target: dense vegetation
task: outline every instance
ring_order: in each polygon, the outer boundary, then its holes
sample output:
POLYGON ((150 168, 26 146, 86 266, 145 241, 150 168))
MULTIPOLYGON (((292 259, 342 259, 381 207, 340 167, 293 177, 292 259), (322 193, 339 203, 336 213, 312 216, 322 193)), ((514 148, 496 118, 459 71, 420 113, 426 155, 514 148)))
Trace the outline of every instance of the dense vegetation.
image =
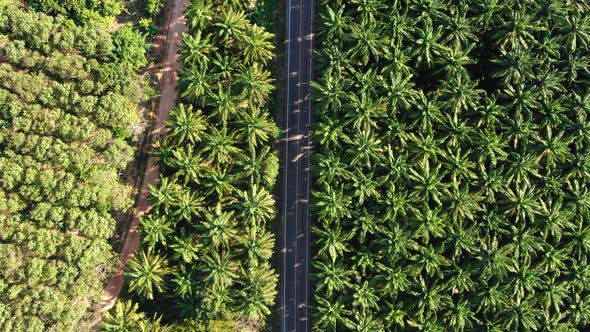
MULTIPOLYGON (((152 314, 162 315, 164 322, 188 322, 191 331, 201 326, 208 331, 226 325, 225 331, 235 328, 241 331, 264 324, 275 299, 277 276, 270 263, 274 247, 274 237, 271 230, 276 211, 272 193, 278 172, 278 159, 271 149, 278 130, 265 106, 273 89, 272 79, 267 67, 273 56, 273 35, 249 20, 250 9, 239 1, 210 1, 192 1, 186 13, 189 31, 184 35, 180 53, 184 66, 180 73, 179 92, 181 101, 167 122, 168 134, 156 145, 155 152, 160 160, 161 180, 159 185, 150 188, 153 212, 141 220, 142 250, 130 264, 127 275, 130 290, 141 303, 141 308, 152 314)), ((127 324, 122 303, 118 312, 114 312, 106 322, 108 327, 141 324, 141 318, 127 324)))
POLYGON ((67 17, 52 17, 20 8, 11 1, 0 1, 0 331, 59 331, 82 330, 95 304, 102 299, 103 282, 110 272, 116 255, 109 242, 116 224, 113 214, 117 211, 124 211, 132 205, 132 189, 119 181, 119 174, 133 157, 132 136, 140 120, 137 102, 141 94, 140 80, 133 65, 126 62, 111 62, 117 55, 110 34, 93 23, 80 27, 67 23, 67 17))
POLYGON ((84 24, 98 22, 107 23, 111 23, 114 17, 119 14, 123 8, 123 0, 27 0, 27 3, 35 10, 51 15, 61 15, 69 18, 79 24, 84 24))
POLYGON ((472 330, 477 331, 575 331, 590 328, 590 135, 588 120, 590 112, 590 4, 580 0, 473 0, 461 1, 439 0, 325 0, 320 3, 317 30, 320 41, 317 60, 319 76, 315 84, 317 124, 314 137, 317 145, 315 208, 317 219, 315 231, 315 330, 322 331, 472 330))

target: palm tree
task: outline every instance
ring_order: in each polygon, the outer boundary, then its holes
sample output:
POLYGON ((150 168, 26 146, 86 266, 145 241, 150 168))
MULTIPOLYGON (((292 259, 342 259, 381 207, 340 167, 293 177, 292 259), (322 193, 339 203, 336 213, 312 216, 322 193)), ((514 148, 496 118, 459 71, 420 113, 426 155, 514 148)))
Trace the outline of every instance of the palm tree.
POLYGON ((236 133, 246 141, 252 152, 260 144, 267 143, 271 138, 275 138, 278 136, 279 130, 274 122, 270 119, 265 111, 259 108, 251 108, 246 112, 241 112, 235 123, 238 127, 236 133))
POLYGON ((355 7, 356 12, 360 15, 361 21, 363 24, 372 23, 376 21, 376 17, 381 15, 387 6, 379 0, 351 0, 351 2, 355 7))
POLYGON ((238 277, 239 265, 228 252, 222 251, 211 250, 202 257, 204 265, 202 268, 202 272, 204 272, 203 282, 207 283, 209 289, 217 287, 225 288, 233 285, 238 277))
POLYGON ((467 17, 468 13, 468 6, 460 6, 457 8, 451 8, 450 13, 445 19, 442 24, 448 27, 447 36, 443 42, 446 44, 451 43, 456 46, 465 46, 478 40, 478 36, 474 33, 476 29, 473 23, 474 19, 470 17, 467 17))
POLYGON ((569 160, 573 160, 573 155, 570 150, 569 146, 570 146, 574 138, 564 138, 565 132, 562 131, 554 135, 550 126, 545 129, 545 140, 537 134, 533 136, 540 146, 538 149, 540 150, 540 157, 544 162, 545 166, 549 168, 555 166, 557 163, 562 164, 569 160))
POLYGON ((520 330, 536 330, 540 328, 539 321, 543 315, 542 311, 530 303, 534 301, 534 298, 520 299, 516 298, 509 302, 507 307, 501 311, 499 317, 505 327, 509 329, 520 330))
POLYGON ((228 10, 224 10, 219 12, 218 20, 212 24, 212 28, 216 31, 217 36, 221 38, 222 42, 230 48, 235 40, 241 40, 244 36, 245 30, 249 23, 243 10, 234 10, 231 6, 228 10))
POLYGON ((418 251, 419 253, 410 258, 415 262, 412 267, 416 275, 421 275, 424 271, 431 278, 436 275, 440 278, 443 276, 443 268, 451 265, 449 260, 442 255, 442 249, 445 249, 441 246, 436 248, 430 244, 427 246, 420 247, 418 251))
POLYGON ((413 233, 412 237, 416 239, 422 239, 424 243, 430 243, 431 237, 436 238, 443 238, 446 234, 445 227, 447 223, 446 215, 442 212, 440 208, 430 209, 426 204, 419 209, 417 208, 411 208, 413 217, 410 222, 413 227, 413 233))
POLYGON ((194 34, 184 34, 183 39, 183 46, 180 50, 180 54, 181 58, 184 62, 202 67, 206 66, 209 62, 211 53, 214 53, 217 49, 211 41, 209 35, 203 36, 203 35, 201 30, 197 30, 194 34))
POLYGON ((354 225, 354 233, 357 234, 360 243, 365 243, 365 241, 380 232, 384 231, 383 224, 384 220, 370 213, 367 209, 363 207, 362 209, 354 214, 356 222, 354 225))
POLYGON ((228 168, 222 167, 224 168, 217 168, 207 169, 204 178, 203 187, 207 190, 204 192, 208 195, 215 195, 219 203, 225 206, 233 202, 233 195, 237 189, 234 185, 237 177, 235 174, 229 172, 228 168))
MULTIPOLYGON (((180 79, 179 83, 181 87, 181 97, 189 101, 197 103, 202 103, 211 92, 212 78, 210 73, 206 67, 202 66, 192 65, 187 63, 183 69, 181 69, 179 73, 180 79)), ((191 113, 188 111, 192 111, 192 105, 189 105, 190 110, 184 110, 184 112, 191 113)), ((178 107, 184 109, 184 104, 180 104, 178 107)), ((200 116, 200 109, 198 112, 200 116)), ((185 125, 187 122, 183 122, 185 125)))
POLYGON ((502 133, 496 133, 495 129, 485 129, 479 133, 477 139, 479 143, 476 152, 478 156, 478 164, 485 164, 489 163, 490 165, 495 167, 499 161, 505 160, 509 154, 506 151, 508 145, 504 136, 502 133))
POLYGON ((412 75, 415 71, 411 65, 409 64, 411 60, 409 49, 398 47, 394 45, 389 47, 385 48, 383 55, 384 60, 386 60, 382 67, 381 73, 386 79, 390 74, 396 74, 405 77, 412 75))
POLYGON ((222 211, 220 204, 218 202, 214 213, 206 212, 204 214, 205 220, 196 226, 199 231, 200 235, 204 240, 205 242, 209 242, 211 247, 216 250, 221 247, 228 248, 231 242, 237 235, 236 222, 233 216, 233 211, 222 211))
POLYGON ((347 326, 351 331, 362 332, 382 331, 384 330, 382 322, 379 318, 374 315, 373 310, 365 309, 353 309, 353 319, 351 319, 349 325, 347 326))
POLYGON ((216 127, 210 127, 210 133, 205 135, 204 144, 202 151, 205 155, 207 159, 211 160, 218 164, 224 164, 228 163, 237 155, 241 152, 239 148, 236 145, 235 133, 228 134, 228 130, 225 126, 220 129, 216 127))
POLYGON ((346 16, 344 12, 345 6, 341 5, 335 11, 331 6, 327 6, 325 12, 320 13, 320 22, 322 22, 321 26, 318 29, 318 36, 319 36, 327 40, 334 40, 340 37, 345 35, 345 31, 349 25, 351 18, 350 16, 346 16))
POLYGON ((186 189, 181 192, 174 204, 174 209, 169 215, 174 216, 191 223, 193 216, 199 216, 203 208, 203 197, 200 196, 198 192, 193 191, 186 189))
POLYGON ((381 146, 382 142, 374 132, 370 130, 362 130, 360 131, 355 131, 354 136, 347 140, 350 146, 347 152, 351 159, 351 165, 355 166, 357 165, 369 167, 373 164, 378 164, 382 157, 383 148, 381 146))
POLYGON ((442 44, 442 26, 438 26, 435 30, 431 19, 423 20, 422 28, 415 28, 415 37, 414 37, 416 45, 411 55, 416 58, 416 66, 425 66, 429 68, 433 65, 435 58, 439 56, 444 47, 442 44))
POLYGON ((315 271, 314 275, 314 279, 318 281, 315 287, 316 292, 321 292, 321 294, 325 293, 328 298, 330 298, 335 294, 340 294, 344 292, 348 289, 352 289, 353 285, 351 282, 351 278, 355 274, 353 270, 348 269, 342 264, 342 260, 339 260, 326 263, 322 261, 317 261, 313 263, 315 271))
POLYGON ((315 99, 314 100, 317 104, 318 108, 325 111, 328 110, 339 110, 346 101, 348 97, 347 90, 352 86, 352 81, 344 78, 339 75, 329 74, 325 73, 322 77, 312 83, 313 91, 315 99))
POLYGON ((430 133, 432 129, 437 127, 445 121, 441 109, 441 102, 438 101, 438 96, 427 96, 419 89, 415 103, 416 107, 416 112, 410 113, 409 117, 413 120, 413 124, 416 125, 423 132, 430 133))
POLYGON ((249 177, 251 183, 260 183, 261 181, 266 184, 270 184, 270 182, 275 181, 268 178, 264 178, 264 171, 267 164, 271 158, 276 158, 271 150, 269 146, 264 146, 257 151, 255 150, 250 153, 245 153, 240 155, 240 159, 236 161, 237 165, 241 172, 245 177, 249 177))
POLYGON ((433 319, 438 312, 444 312, 443 309, 448 308, 451 301, 450 296, 445 291, 443 286, 434 282, 427 284, 423 277, 419 275, 418 282, 418 286, 416 290, 411 293, 416 297, 412 306, 415 310, 418 322, 437 321, 433 319))
POLYGON ((313 192, 315 203, 314 207, 318 210, 317 214, 320 220, 331 221, 335 221, 345 217, 351 217, 351 205, 352 201, 349 195, 344 195, 342 188, 335 188, 326 184, 320 190, 313 192))
POLYGON ((509 11, 507 17, 499 26, 500 27, 492 37, 496 44, 506 49, 513 49, 521 47, 525 49, 529 48, 529 43, 533 43, 535 39, 534 33, 542 30, 543 29, 542 25, 539 25, 534 22, 534 16, 528 13, 525 13, 522 9, 520 10, 509 11))
POLYGON ((523 182, 523 183, 513 188, 507 188, 503 190, 504 198, 503 202, 506 208, 505 213, 515 218, 515 221, 524 222, 528 220, 533 221, 536 214, 538 214, 540 210, 538 191, 527 182, 523 182))
POLYGON ((479 193, 470 190, 469 185, 459 186, 458 182, 453 182, 447 192, 447 197, 446 199, 450 216, 453 221, 462 220, 475 220, 477 212, 481 211, 482 209, 480 202, 483 200, 479 193))
POLYGON ((351 31, 348 37, 353 44, 348 53, 352 59, 355 59, 360 65, 366 65, 371 57, 372 56, 374 60, 378 61, 383 52, 383 48, 382 39, 380 35, 380 32, 376 24, 368 23, 363 23, 359 24, 355 24, 351 25, 351 31))
POLYGON ((193 145, 186 145, 173 150, 172 151, 172 157, 168 160, 169 164, 166 165, 169 166, 175 171, 173 177, 177 179, 182 179, 181 183, 185 186, 191 181, 195 183, 200 183, 199 179, 203 170, 207 166, 200 155, 193 150, 193 145))
POLYGON ((255 107, 263 104, 266 102, 274 88, 273 80, 269 71, 263 69, 259 63, 255 63, 250 66, 243 67, 239 75, 237 83, 241 90, 242 96, 247 100, 250 105, 255 107))
POLYGON ((319 331, 334 332, 338 331, 338 327, 343 325, 351 327, 352 323, 346 316, 352 313, 338 300, 326 299, 325 297, 316 295, 315 297, 316 305, 316 310, 313 312, 314 316, 314 331, 319 331))
POLYGON ((245 223, 246 222, 251 227, 253 227, 264 224, 264 222, 273 218, 275 213, 274 208, 275 201, 266 189, 254 184, 251 186, 250 190, 242 191, 238 192, 239 201, 236 205, 237 210, 239 211, 239 215, 245 223))
POLYGON ((312 132, 315 139, 314 140, 319 142, 320 145, 324 147, 328 150, 331 148, 340 148, 343 142, 347 141, 351 141, 350 138, 345 131, 344 125, 341 121, 329 118, 326 113, 321 123, 313 123, 314 128, 312 132))
POLYGON ((140 225, 141 236, 143 244, 145 244, 150 248, 154 248, 158 244, 166 245, 168 237, 173 233, 173 229, 171 224, 167 220, 165 216, 156 213, 152 213, 152 214, 142 217, 140 225))
POLYGON ((254 24, 248 26, 244 35, 239 44, 242 58, 249 64, 259 63, 266 65, 274 56, 273 34, 267 32, 264 28, 254 24))
POLYGON ((142 321, 145 320, 145 313, 138 311, 139 307, 138 304, 128 300, 120 299, 115 305, 114 309, 108 312, 104 315, 101 327, 104 331, 111 332, 122 332, 137 331, 142 321))
POLYGON ((408 192, 405 190, 397 188, 394 183, 389 183, 384 196, 379 202, 385 212, 384 219, 388 221, 394 222, 398 220, 398 216, 404 217, 409 211, 411 207, 412 200, 409 196, 408 192))
POLYGON ((462 47, 459 43, 455 43, 453 47, 443 48, 440 53, 440 57, 435 61, 442 66, 434 72, 436 73, 444 71, 447 78, 470 77, 466 66, 475 64, 475 61, 469 56, 476 44, 471 44, 466 47, 462 47))
POLYGON ((477 177, 474 171, 476 164, 472 161, 471 152, 473 151, 469 150, 463 152, 460 146, 453 151, 452 149, 448 149, 444 156, 446 160, 446 165, 450 170, 450 174, 452 179, 452 183, 462 183, 463 181, 467 181, 476 179, 477 177))
POLYGON ((355 285, 353 287, 354 289, 352 306, 356 307, 360 307, 361 310, 369 310, 372 308, 376 309, 379 308, 378 302, 380 297, 375 294, 375 291, 372 286, 369 285, 368 281, 365 280, 361 286, 355 285))
POLYGON ((183 264, 180 264, 178 269, 173 273, 174 277, 170 280, 174 286, 174 294, 184 299, 192 296, 196 294, 198 289, 198 285, 197 283, 192 269, 183 264))
POLYGON ((152 206, 157 209, 163 208, 164 213, 167 214, 170 212, 170 208, 176 204, 177 200, 180 195, 182 191, 180 186, 173 180, 171 180, 167 177, 163 177, 160 182, 159 186, 149 185, 148 189, 150 193, 149 201, 152 206))
POLYGON ((419 248, 418 243, 414 240, 412 238, 409 231, 400 227, 399 223, 389 222, 391 223, 387 223, 387 227, 380 237, 375 242, 375 246, 378 250, 379 255, 392 262, 396 262, 400 258, 409 258, 410 254, 419 248))
POLYGON ((237 58, 234 54, 226 55, 228 54, 220 54, 218 53, 212 61, 212 68, 211 68, 214 73, 214 77, 218 80, 225 82, 232 82, 235 75, 237 58))
POLYGON ((231 90, 231 86, 223 86, 219 82, 217 89, 209 94, 206 101, 208 106, 212 109, 211 115, 219 117, 223 126, 227 126, 228 120, 229 118, 234 116, 239 110, 241 106, 239 104, 240 101, 238 97, 233 94, 231 90))
POLYGON ((199 251, 200 245, 198 244, 194 235, 187 235, 185 228, 181 228, 180 236, 174 236, 169 247, 173 252, 173 258, 180 260, 185 263, 189 264, 197 260, 199 255, 199 251))
POLYGON ((193 111, 192 104, 185 108, 185 105, 181 103, 175 109, 170 115, 170 116, 166 122, 166 124, 169 129, 167 136, 175 141, 175 143, 180 144, 188 143, 192 144, 200 142, 207 127, 207 122, 203 115, 201 110, 193 111))
POLYGON ((447 243, 446 247, 451 250, 453 258, 458 257, 464 254, 474 254, 478 250, 476 245, 478 233, 476 227, 472 227, 466 226, 462 219, 456 219, 447 229, 447 243))
POLYGON ((268 261, 272 256, 275 243, 274 237, 272 233, 256 228, 249 228, 242 236, 238 237, 238 242, 241 246, 241 250, 246 253, 247 258, 246 263, 249 266, 255 268, 268 261))
POLYGON ((486 92, 481 89, 477 89, 478 83, 477 81, 471 81, 468 77, 460 76, 455 76, 445 81, 440 91, 440 93, 443 97, 448 108, 457 113, 475 109, 479 103, 480 96, 486 92))
POLYGON ((148 251, 142 250, 137 257, 129 261, 127 275, 129 282, 129 287, 132 292, 135 292, 144 298, 153 299, 154 294, 154 290, 162 293, 165 289, 165 278, 170 272, 166 258, 157 253, 154 253, 152 249, 146 250, 148 251))
POLYGON ((276 285, 278 281, 278 277, 269 264, 264 264, 257 267, 242 270, 241 282, 244 287, 240 293, 240 302, 238 309, 240 316, 253 321, 262 320, 271 313, 270 308, 273 304, 277 293, 276 289, 276 285))
POLYGON ((350 96, 350 100, 347 106, 348 111, 346 115, 355 130, 364 130, 377 129, 378 125, 377 120, 386 116, 386 105, 383 100, 371 98, 367 94, 363 93, 359 97, 354 94, 350 96))
MULTIPOLYGON (((361 95, 365 94, 369 95, 374 96, 374 92, 378 90, 383 84, 383 78, 379 75, 375 69, 371 68, 366 69, 362 70, 358 70, 353 67, 349 67, 351 68, 346 68, 346 72, 352 76, 353 89, 357 91, 356 95, 361 95)), ((382 98, 373 97, 376 101, 382 98)))
POLYGON ((205 317, 212 319, 222 318, 227 316, 230 313, 229 308, 236 299, 236 295, 233 293, 229 287, 216 285, 216 286, 209 287, 205 290, 202 304, 201 309, 205 315, 205 317))
POLYGON ((387 94, 387 98, 389 105, 392 109, 392 113, 394 114, 399 111, 409 109, 414 102, 418 95, 414 88, 414 84, 411 80, 413 75, 402 76, 398 71, 393 71, 389 73, 389 79, 384 81, 383 88, 387 94))
POLYGON ((316 181, 322 185, 340 185, 342 180, 352 178, 352 173, 349 169, 349 166, 343 161, 341 157, 332 151, 326 151, 328 152, 317 155, 316 167, 319 169, 316 181))
POLYGON ((382 265, 379 269, 379 274, 376 275, 374 280, 379 287, 378 292, 384 296, 389 295, 395 297, 401 292, 404 292, 410 289, 411 283, 411 279, 409 275, 407 270, 404 270, 401 266, 389 267, 391 266, 382 265))
POLYGON ((354 233, 343 230, 339 224, 333 227, 328 229, 313 228, 313 232, 317 235, 316 245, 320 248, 317 251, 318 257, 329 257, 333 263, 339 258, 343 256, 345 252, 350 252, 347 243, 354 235, 354 233))
POLYGON ((211 3, 207 2, 200 2, 191 2, 191 3, 186 13, 187 22, 191 29, 198 30, 204 30, 210 23, 213 17, 213 11, 211 7, 211 3))
POLYGON ((462 300, 462 301, 453 303, 450 309, 445 315, 445 319, 448 323, 448 326, 453 328, 455 330, 460 330, 469 329, 474 327, 474 323, 478 323, 480 321, 475 317, 475 313, 471 310, 471 305, 468 300, 462 300))
POLYGON ((375 199, 375 200, 380 198, 380 193, 378 189, 379 183, 381 183, 381 178, 373 179, 374 175, 372 171, 368 172, 359 168, 355 168, 352 179, 352 188, 353 190, 352 197, 358 199, 358 204, 362 205, 365 201, 365 199, 375 199))
POLYGON ((412 181, 415 189, 411 196, 422 201, 424 203, 435 202, 438 206, 442 205, 441 199, 443 195, 443 190, 446 185, 442 182, 446 174, 443 172, 441 164, 437 165, 433 170, 431 170, 429 161, 422 160, 417 166, 417 168, 410 168, 409 170, 408 179, 412 181))

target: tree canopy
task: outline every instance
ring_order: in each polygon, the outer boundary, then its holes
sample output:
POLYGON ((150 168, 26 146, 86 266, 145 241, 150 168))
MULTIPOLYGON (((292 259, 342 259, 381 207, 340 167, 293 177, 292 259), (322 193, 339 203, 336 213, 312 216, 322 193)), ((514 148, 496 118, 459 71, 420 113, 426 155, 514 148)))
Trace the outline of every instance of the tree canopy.
POLYGON ((590 144, 588 138, 590 35, 590 7, 586 1, 446 1, 320 0, 316 30, 319 41, 315 60, 318 77, 314 84, 316 124, 313 131, 318 149, 313 167, 316 181, 313 198, 315 207, 314 254, 314 329, 318 331, 463 331, 586 330, 590 324, 589 253, 588 159, 590 144))
POLYGON ((141 221, 142 251, 130 265, 127 275, 132 297, 150 315, 162 316, 162 322, 198 331, 226 331, 237 322, 255 327, 264 325, 275 300, 278 277, 270 262, 274 247, 272 224, 276 215, 275 202, 272 194, 278 173, 278 159, 271 147, 279 132, 268 108, 273 88, 273 79, 268 67, 273 55, 274 44, 273 35, 250 21, 247 5, 239 1, 192 1, 186 12, 188 31, 184 36, 180 51, 183 67, 179 74, 179 103, 169 116, 166 136, 154 146, 154 153, 159 157, 161 180, 158 185, 150 187, 150 202, 154 210, 141 221))
POLYGON ((93 24, 82 27, 69 25, 64 17, 50 17, 5 1, 0 3, 0 279, 0 331, 55 331, 82 330, 96 303, 102 300, 103 283, 110 274, 117 255, 109 242, 115 230, 115 213, 125 212, 132 204, 132 188, 121 181, 119 176, 134 155, 133 137, 141 117, 138 105, 141 94, 140 78, 128 63, 109 61, 113 46, 111 35, 93 24))

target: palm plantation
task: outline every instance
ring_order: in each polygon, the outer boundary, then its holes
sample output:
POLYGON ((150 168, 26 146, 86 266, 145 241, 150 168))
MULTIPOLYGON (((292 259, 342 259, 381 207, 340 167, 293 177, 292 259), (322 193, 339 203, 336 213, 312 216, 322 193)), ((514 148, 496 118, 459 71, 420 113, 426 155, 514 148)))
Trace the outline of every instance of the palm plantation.
MULTIPOLYGON (((234 321, 253 327, 263 326, 275 299, 278 276, 270 264, 275 242, 271 229, 276 213, 272 194, 278 171, 278 159, 270 148, 279 131, 266 105, 274 86, 267 64, 274 55, 273 36, 249 20, 249 9, 243 3, 212 1, 193 1, 186 13, 190 31, 185 34, 180 54, 185 67, 179 73, 180 101, 166 123, 169 133, 153 148, 160 161, 161 180, 159 185, 150 187, 152 213, 144 217, 140 228, 143 242, 143 249, 129 265, 127 276, 131 296, 141 304, 141 308, 165 322, 191 330, 221 328, 235 325, 234 321)), ((128 309, 121 304, 108 326, 115 326, 128 309)))
POLYGON ((422 1, 340 0, 320 1, 316 29, 320 41, 315 59, 317 76, 314 86, 316 123, 313 131, 318 149, 314 166, 316 183, 313 202, 315 206, 314 253, 315 331, 423 331, 466 330, 472 331, 585 330, 590 324, 590 289, 587 282, 589 246, 582 244, 588 233, 588 167, 582 166, 588 155, 587 122, 590 73, 587 69, 589 59, 590 7, 585 1, 422 1))

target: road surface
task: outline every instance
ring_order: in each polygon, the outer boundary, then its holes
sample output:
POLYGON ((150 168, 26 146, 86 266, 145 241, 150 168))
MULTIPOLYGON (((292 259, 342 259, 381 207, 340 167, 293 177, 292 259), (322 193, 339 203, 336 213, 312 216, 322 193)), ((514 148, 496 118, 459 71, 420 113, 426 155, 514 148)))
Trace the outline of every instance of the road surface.
POLYGON ((313 0, 287 0, 286 59, 286 104, 283 122, 285 133, 282 168, 283 183, 282 230, 282 256, 279 315, 280 320, 279 324, 281 332, 298 332, 311 331, 310 311, 308 307, 311 295, 309 278, 310 264, 310 213, 309 209, 310 187, 310 151, 311 143, 310 136, 311 108, 310 83, 312 76, 312 60, 313 38, 312 29, 314 5, 313 0))
MULTIPOLYGON (((147 145, 149 148, 151 142, 156 142, 165 131, 165 123, 171 110, 175 107, 176 99, 176 83, 178 79, 176 72, 182 64, 178 60, 178 50, 182 35, 186 28, 185 20, 183 14, 189 0, 174 0, 167 23, 167 34, 164 53, 164 58, 161 68, 160 90, 161 94, 158 108, 158 112, 153 120, 153 128, 149 135, 147 145)), ((120 257, 121 265, 106 287, 103 301, 100 306, 99 313, 107 311, 113 307, 122 289, 124 282, 124 270, 127 263, 134 255, 140 245, 140 238, 138 228, 141 217, 150 211, 148 200, 148 185, 157 183, 159 179, 159 168, 155 157, 149 156, 146 169, 134 211, 132 221, 126 235, 120 257)))

